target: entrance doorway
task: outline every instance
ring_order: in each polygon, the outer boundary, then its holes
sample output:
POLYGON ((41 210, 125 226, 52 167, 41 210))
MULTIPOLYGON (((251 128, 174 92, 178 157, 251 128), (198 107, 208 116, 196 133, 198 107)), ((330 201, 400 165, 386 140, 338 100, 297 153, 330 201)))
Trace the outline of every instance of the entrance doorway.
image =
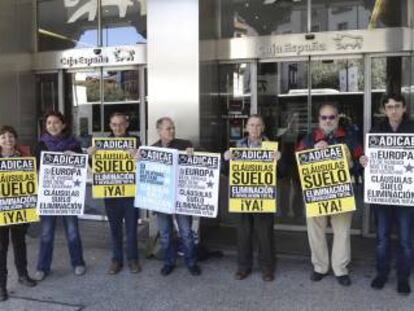
MULTIPOLYGON (((37 74, 38 104, 39 135, 40 134, 43 114, 48 110, 53 109, 63 112, 72 126, 72 132, 80 141, 84 152, 91 145, 92 137, 101 137, 110 135, 109 118, 115 112, 126 113, 130 119, 130 133, 139 137, 142 143, 147 143, 147 94, 145 73, 147 69, 143 66, 122 67, 102 67, 90 69, 62 70, 53 73, 37 74)), ((89 170, 85 202, 85 213, 81 218, 87 219, 102 220, 106 219, 103 200, 92 199, 91 192, 92 175, 89 170)))
MULTIPOLYGON (((223 63, 219 65, 219 101, 223 111, 222 117, 225 124, 225 137, 221 141, 223 151, 233 145, 236 140, 244 136, 244 128, 246 120, 249 114, 258 113, 265 119, 265 135, 271 140, 278 140, 281 152, 287 154, 288 164, 287 174, 278 180, 278 210, 274 228, 281 229, 304 231, 306 221, 299 178, 294 154, 296 144, 313 128, 317 125, 317 111, 320 104, 324 102, 335 102, 339 106, 341 114, 340 123, 359 138, 359 142, 363 143, 365 92, 366 94, 364 57, 357 55, 346 58, 331 57, 327 58, 305 57, 294 59, 252 62, 223 63)), ((353 176, 357 205, 357 211, 354 216, 353 225, 353 233, 360 233, 363 225, 363 207, 362 180, 361 176, 353 176)), ((225 213, 224 222, 233 224, 237 220, 230 214, 225 213)))
MULTIPOLYGON (((264 119, 266 127, 266 136, 280 143, 280 151, 286 155, 288 169, 286 175, 279 179, 278 213, 276 219, 276 227, 303 230, 306 222, 298 171, 295 158, 295 146, 310 130, 318 125, 317 113, 319 105, 326 102, 332 102, 338 104, 340 111, 340 124, 357 137, 362 144, 363 138, 364 76, 364 65, 362 56, 351 58, 315 58, 270 62, 259 62, 257 70, 257 111, 264 119)), ((362 227, 362 208, 363 204, 361 176, 352 176, 354 183, 357 205, 357 211, 354 216, 353 228, 359 232, 362 227)))

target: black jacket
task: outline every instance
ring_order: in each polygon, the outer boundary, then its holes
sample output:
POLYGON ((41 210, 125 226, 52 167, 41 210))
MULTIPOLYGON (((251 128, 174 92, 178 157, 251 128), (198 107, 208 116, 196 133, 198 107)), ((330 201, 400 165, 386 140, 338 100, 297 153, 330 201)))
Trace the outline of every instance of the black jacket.
POLYGON ((386 117, 383 121, 372 127, 370 133, 414 133, 414 122, 409 119, 408 117, 404 117, 401 123, 395 132, 394 132, 389 123, 388 117, 387 119, 386 117))

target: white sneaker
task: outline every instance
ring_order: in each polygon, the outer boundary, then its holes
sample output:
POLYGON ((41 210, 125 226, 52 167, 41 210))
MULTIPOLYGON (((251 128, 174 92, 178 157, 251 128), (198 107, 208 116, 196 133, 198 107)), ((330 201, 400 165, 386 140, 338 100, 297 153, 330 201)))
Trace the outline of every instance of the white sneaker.
POLYGON ((74 274, 78 276, 81 276, 85 274, 86 272, 86 267, 84 266, 76 266, 74 269, 74 274))
POLYGON ((41 270, 37 270, 33 276, 32 278, 37 281, 41 281, 45 279, 46 278, 46 274, 45 272, 41 270))

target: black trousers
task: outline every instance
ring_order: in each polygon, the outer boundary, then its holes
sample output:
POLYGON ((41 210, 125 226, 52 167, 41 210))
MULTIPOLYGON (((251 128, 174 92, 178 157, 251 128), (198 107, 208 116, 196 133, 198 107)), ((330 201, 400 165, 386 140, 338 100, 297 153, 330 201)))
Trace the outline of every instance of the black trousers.
POLYGON ((273 232, 274 218, 274 214, 240 214, 240 219, 238 227, 238 269, 241 271, 251 269, 253 265, 253 243, 254 235, 256 236, 258 247, 258 254, 259 264, 263 272, 273 272, 275 264, 274 236, 273 232))
POLYGON ((25 236, 27 231, 28 225, 24 224, 18 224, 20 225, 4 226, 0 226, 0 287, 5 287, 7 280, 7 255, 9 242, 9 238, 10 234, 13 245, 14 255, 16 268, 19 276, 27 275, 27 256, 25 236))

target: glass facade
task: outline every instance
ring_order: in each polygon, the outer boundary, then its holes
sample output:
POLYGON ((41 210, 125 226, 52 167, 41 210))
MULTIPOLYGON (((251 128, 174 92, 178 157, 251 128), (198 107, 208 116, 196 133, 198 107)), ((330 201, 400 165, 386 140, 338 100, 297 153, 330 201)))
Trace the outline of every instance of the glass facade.
POLYGON ((254 0, 221 0, 221 37, 226 38, 252 36, 272 35, 290 33, 299 33, 306 32, 307 26, 307 0, 258 1, 254 0))
POLYGON ((103 46, 108 46, 129 45, 142 43, 146 43, 146 20, 145 1, 141 0, 142 1, 129 1, 127 6, 122 7, 121 5, 123 1, 119 1, 120 3, 119 7, 112 5, 102 6, 102 30, 103 46))
POLYGON ((376 57, 372 58, 371 65, 372 68, 371 73, 372 87, 371 96, 372 108, 371 123, 375 124, 380 121, 384 115, 381 106, 381 97, 386 93, 400 93, 405 97, 410 115, 412 118, 414 111, 414 79, 413 72, 410 72, 409 68, 413 68, 413 63, 412 65, 413 58, 409 56, 394 56, 390 57, 376 57))
POLYGON ((131 45, 146 42, 146 0, 142 0, 130 1, 120 0, 116 2, 103 0, 38 0, 37 4, 38 12, 38 51, 62 50, 76 48, 84 48, 100 46, 131 45))
POLYGON ((328 31, 383 28, 390 27, 408 27, 408 0, 312 0, 310 8, 308 6, 308 0, 267 0, 263 1, 251 0, 221 0, 221 38, 229 38, 251 36, 276 35, 283 34, 328 31), (308 18, 308 10, 310 10, 310 22, 308 18), (308 30, 308 21, 310 26, 308 30))
POLYGON ((311 13, 311 32, 324 31, 351 30, 358 29, 370 29, 390 27, 404 27, 408 26, 407 5, 408 0, 385 0, 377 1, 373 0, 369 1, 365 0, 352 1, 336 0, 312 0, 311 13))

